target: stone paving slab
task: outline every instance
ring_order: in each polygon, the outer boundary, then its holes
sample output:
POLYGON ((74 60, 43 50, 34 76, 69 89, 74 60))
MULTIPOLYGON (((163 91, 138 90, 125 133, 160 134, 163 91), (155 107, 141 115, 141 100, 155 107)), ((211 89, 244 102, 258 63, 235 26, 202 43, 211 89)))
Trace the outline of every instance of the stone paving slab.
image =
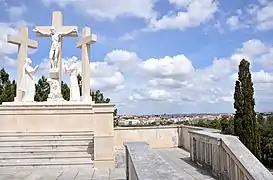
POLYGON ((179 148, 169 148, 167 149, 155 149, 158 154, 171 166, 180 174, 183 174, 183 177, 187 180, 214 180, 217 178, 215 178, 209 173, 202 169, 196 165, 191 161, 190 160, 190 154, 184 150, 179 148))
POLYGON ((15 167, 0 168, 0 180, 105 180, 125 180, 125 169, 123 168, 117 168, 112 170, 110 169, 94 169, 90 166, 86 165, 88 166, 82 166, 60 167, 56 166, 48 167, 19 167, 15 168, 15 167))

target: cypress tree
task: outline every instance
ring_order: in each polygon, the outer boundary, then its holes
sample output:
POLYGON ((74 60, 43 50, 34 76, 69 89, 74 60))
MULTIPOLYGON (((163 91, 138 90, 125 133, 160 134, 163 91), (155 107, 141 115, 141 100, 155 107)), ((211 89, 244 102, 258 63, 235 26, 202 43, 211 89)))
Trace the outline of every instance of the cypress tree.
POLYGON ((250 68, 249 70, 250 63, 244 59, 240 62, 238 76, 238 80, 235 85, 234 100, 234 107, 236 110, 234 118, 234 129, 235 135, 239 136, 239 138, 244 145, 259 159, 261 158, 260 135, 260 133, 257 124, 256 113, 254 109, 255 104, 254 93, 253 83, 251 77, 250 68))
POLYGON ((234 99, 234 105, 233 103, 235 110, 236 108, 234 119, 234 134, 238 136, 241 136, 239 135, 242 129, 242 125, 243 107, 243 99, 241 91, 241 86, 240 81, 237 80, 235 84, 234 99))

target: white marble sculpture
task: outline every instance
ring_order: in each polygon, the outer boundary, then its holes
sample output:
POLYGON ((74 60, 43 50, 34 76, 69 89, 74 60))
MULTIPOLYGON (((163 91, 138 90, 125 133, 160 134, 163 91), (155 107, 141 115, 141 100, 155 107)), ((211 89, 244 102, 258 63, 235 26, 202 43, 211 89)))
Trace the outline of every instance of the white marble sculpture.
POLYGON ((37 32, 38 32, 43 35, 50 35, 51 37, 51 45, 49 53, 49 57, 51 64, 51 71, 57 71, 59 70, 58 63, 60 48, 61 37, 68 34, 75 32, 77 32, 77 29, 73 29, 70 31, 65 33, 61 33, 57 32, 55 28, 53 27, 51 27, 50 30, 50 34, 46 33, 47 32, 42 32, 39 30, 35 29, 32 31, 37 32))
POLYGON ((62 99, 61 94, 59 93, 61 90, 60 83, 58 82, 59 81, 54 79, 48 78, 47 81, 49 83, 50 89, 50 94, 48 96, 49 99, 62 99))
POLYGON ((76 59, 74 59, 73 58, 72 63, 69 67, 67 63, 64 64, 64 71, 69 75, 70 81, 70 101, 79 101, 81 100, 80 96, 80 92, 77 78, 78 73, 77 70, 76 59))
POLYGON ((22 77, 19 85, 19 89, 22 93, 22 101, 25 102, 32 102, 34 101, 35 91, 35 82, 34 77, 33 77, 35 73, 36 73, 39 66, 38 65, 34 68, 31 67, 32 62, 30 58, 26 58, 25 63, 22 70, 22 77))

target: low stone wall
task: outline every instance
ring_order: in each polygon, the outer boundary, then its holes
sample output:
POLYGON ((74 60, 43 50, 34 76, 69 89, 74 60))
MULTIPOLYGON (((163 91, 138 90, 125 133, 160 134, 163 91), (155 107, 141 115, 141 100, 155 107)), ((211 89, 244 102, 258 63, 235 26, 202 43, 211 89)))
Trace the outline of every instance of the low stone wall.
POLYGON ((203 130, 211 132, 220 132, 220 130, 203 128, 199 127, 181 125, 179 126, 162 126, 140 127, 118 127, 114 129, 114 145, 115 149, 124 149, 124 147, 123 143, 125 142, 129 142, 142 141, 146 142, 153 148, 163 148, 182 147, 187 150, 190 151, 190 136, 189 132, 192 131, 199 130, 203 130))
POLYGON ((129 142, 142 141, 146 142, 153 148, 164 148, 177 147, 178 145, 178 127, 176 126, 160 126, 154 127, 119 127, 114 129, 114 147, 117 149, 124 149, 124 142, 129 142))

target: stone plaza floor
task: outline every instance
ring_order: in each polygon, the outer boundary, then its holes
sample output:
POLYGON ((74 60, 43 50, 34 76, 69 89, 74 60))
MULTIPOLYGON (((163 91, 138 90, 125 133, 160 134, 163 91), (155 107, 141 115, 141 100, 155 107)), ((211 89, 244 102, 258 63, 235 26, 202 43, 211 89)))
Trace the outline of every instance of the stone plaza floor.
POLYGON ((156 149, 157 153, 171 166, 186 180, 213 180, 217 179, 215 178, 209 173, 199 167, 195 163, 190 160, 190 153, 185 151, 185 150, 178 148, 169 148, 165 149, 156 149))
POLYGON ((125 169, 123 168, 117 168, 112 170, 108 169, 103 170, 101 169, 92 169, 92 167, 88 166, 74 166, 72 167, 35 167, 13 168, 15 167, 9 168, 0 168, 0 179, 3 180, 125 180, 125 169))
MULTIPOLYGON (((126 178, 124 164, 124 155, 123 151, 116 151, 116 158, 117 168, 113 169, 93 169, 90 165, 80 166, 75 166, 67 167, 69 166, 35 167, 6 167, 0 168, 0 180, 125 180, 126 178)), ((199 167, 189 160, 189 153, 182 149, 176 148, 168 148, 166 149, 155 149, 156 152, 171 166, 180 174, 182 175, 183 179, 188 180, 214 180, 214 178, 207 172, 199 167)))

